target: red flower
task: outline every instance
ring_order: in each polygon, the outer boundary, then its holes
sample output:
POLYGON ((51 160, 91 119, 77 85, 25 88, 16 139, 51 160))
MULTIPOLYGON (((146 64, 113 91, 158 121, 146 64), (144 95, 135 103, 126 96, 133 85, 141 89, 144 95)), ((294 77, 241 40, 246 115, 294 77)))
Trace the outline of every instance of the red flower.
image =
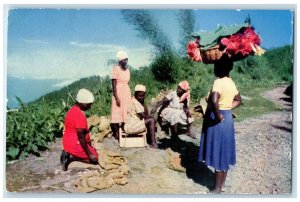
POLYGON ((261 40, 258 35, 254 32, 253 28, 249 27, 247 27, 244 31, 243 33, 237 33, 233 35, 232 35, 228 38, 222 38, 221 41, 220 41, 222 45, 226 46, 226 52, 231 55, 233 56, 239 54, 240 54, 243 56, 249 55, 253 50, 253 45, 259 45, 261 44, 261 40))
POLYGON ((194 61, 201 62, 202 60, 202 58, 200 54, 199 43, 198 41, 190 41, 187 46, 187 51, 188 57, 192 59, 194 61))

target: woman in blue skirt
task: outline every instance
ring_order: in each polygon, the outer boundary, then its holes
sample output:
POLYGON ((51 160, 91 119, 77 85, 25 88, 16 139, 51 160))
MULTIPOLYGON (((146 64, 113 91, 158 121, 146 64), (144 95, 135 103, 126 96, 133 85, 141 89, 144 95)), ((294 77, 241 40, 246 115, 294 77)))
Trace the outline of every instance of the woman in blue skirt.
POLYGON ((214 180, 214 189, 210 192, 215 193, 220 193, 224 184, 230 165, 235 165, 236 161, 236 153, 234 131, 234 126, 232 114, 232 110, 241 104, 241 97, 234 82, 229 76, 229 73, 232 69, 233 63, 226 55, 214 64, 214 72, 216 77, 210 94, 208 100, 208 107, 205 114, 200 142, 199 156, 198 161, 205 162, 206 166, 212 167, 215 169, 214 180))

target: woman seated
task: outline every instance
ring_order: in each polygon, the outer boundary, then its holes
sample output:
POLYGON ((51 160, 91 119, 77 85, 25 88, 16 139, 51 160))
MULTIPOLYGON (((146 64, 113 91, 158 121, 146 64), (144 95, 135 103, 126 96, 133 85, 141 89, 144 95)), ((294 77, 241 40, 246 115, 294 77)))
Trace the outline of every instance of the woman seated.
POLYGON ((189 83, 186 81, 182 81, 178 84, 177 91, 173 91, 169 93, 152 109, 151 114, 154 114, 157 110, 158 112, 158 119, 162 121, 162 122, 166 122, 170 123, 172 136, 175 137, 178 135, 178 125, 180 124, 186 126, 187 126, 187 135, 193 138, 195 138, 195 137, 192 133, 191 129, 191 125, 194 120, 191 116, 191 114, 189 110, 190 94, 190 90, 189 83))
POLYGON ((67 113, 65 118, 63 140, 62 139, 64 149, 61 155, 60 162, 61 160, 62 170, 66 171, 70 162, 73 161, 79 161, 87 163, 98 164, 98 154, 95 148, 91 144, 90 136, 86 117, 84 112, 89 109, 90 109, 92 104, 94 100, 93 94, 89 91, 85 89, 80 89, 76 97, 76 103, 67 113))
POLYGON ((147 136, 148 144, 149 142, 151 148, 157 148, 157 145, 155 137, 155 128, 156 122, 154 118, 155 117, 150 116, 148 112, 147 106, 144 104, 144 100, 146 95, 146 87, 142 85, 137 85, 136 84, 135 89, 134 97, 132 97, 131 105, 130 106, 128 110, 128 119, 124 126, 124 129, 126 133, 131 134, 136 134, 147 131, 147 136))

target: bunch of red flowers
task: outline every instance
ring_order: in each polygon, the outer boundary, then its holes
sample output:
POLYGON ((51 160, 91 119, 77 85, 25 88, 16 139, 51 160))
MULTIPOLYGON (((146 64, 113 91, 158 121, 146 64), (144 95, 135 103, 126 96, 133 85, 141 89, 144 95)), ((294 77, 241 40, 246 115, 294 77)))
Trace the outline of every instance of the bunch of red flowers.
MULTIPOLYGON (((260 55, 264 53, 264 50, 259 47, 261 43, 261 39, 260 38, 255 32, 253 27, 245 27, 245 28, 238 32, 232 35, 224 37, 219 41, 219 46, 223 48, 221 49, 224 50, 225 48, 225 53, 229 55, 230 57, 235 58, 238 60, 242 59, 253 53, 260 55)), ((200 51, 204 51, 200 49, 200 40, 199 38, 194 41, 190 41, 187 46, 187 53, 188 55, 193 61, 202 62, 203 59, 202 59, 200 51)))
POLYGON ((243 55, 244 56, 248 55, 253 52, 253 47, 255 47, 261 44, 261 40, 259 36, 255 33, 253 28, 252 27, 248 27, 242 32, 237 33, 233 35, 232 35, 228 38, 225 37, 220 40, 221 44, 226 47, 226 51, 229 55, 233 56, 239 54, 243 55))
POLYGON ((190 59, 191 58, 193 61, 200 62, 202 61, 201 53, 200 55, 199 43, 196 41, 190 41, 187 46, 187 53, 190 59))
POLYGON ((194 41, 190 41, 187 46, 187 53, 188 55, 193 61, 200 62, 202 61, 202 58, 200 52, 200 38, 198 38, 194 41))

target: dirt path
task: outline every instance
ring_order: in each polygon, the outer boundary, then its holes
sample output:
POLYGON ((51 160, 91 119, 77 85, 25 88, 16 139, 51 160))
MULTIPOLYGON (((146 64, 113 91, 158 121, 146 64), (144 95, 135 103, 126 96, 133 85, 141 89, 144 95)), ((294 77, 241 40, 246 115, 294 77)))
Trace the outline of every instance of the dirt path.
MULTIPOLYGON (((280 110, 241 122, 235 124, 236 130, 237 158, 237 165, 229 171, 224 194, 286 194, 291 193, 291 150, 292 136, 291 105, 283 92, 286 86, 281 86, 265 93, 265 96, 275 102, 280 108, 280 110)), ((115 194, 119 193, 128 194, 206 194, 213 184, 213 172, 201 164, 197 162, 197 156, 200 134, 200 129, 194 128, 197 135, 197 140, 190 139, 184 135, 180 136, 181 140, 176 143, 167 138, 160 140, 161 144, 160 149, 140 148, 119 148, 117 142, 111 138, 104 140, 103 145, 111 150, 117 151, 122 154, 129 160, 130 172, 128 176, 129 183, 123 186, 115 185, 110 188, 97 191, 93 193, 110 194, 115 194), (179 172, 172 170, 167 167, 168 157, 168 148, 180 153, 186 172, 179 172)), ((57 139, 56 143, 52 143, 49 151, 43 152, 40 157, 31 156, 24 160, 19 160, 8 163, 6 167, 6 178, 7 190, 11 192, 73 193, 77 192, 73 182, 86 171, 82 170, 70 170, 66 172, 62 172, 59 162, 59 158, 61 153, 61 139, 57 139)))

